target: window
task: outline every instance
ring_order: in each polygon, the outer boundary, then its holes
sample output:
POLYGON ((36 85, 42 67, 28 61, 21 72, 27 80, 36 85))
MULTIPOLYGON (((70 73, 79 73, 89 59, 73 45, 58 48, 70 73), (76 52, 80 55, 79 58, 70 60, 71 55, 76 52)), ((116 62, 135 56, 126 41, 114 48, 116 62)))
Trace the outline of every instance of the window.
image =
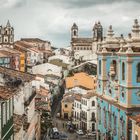
POLYGON ((6 123, 6 104, 4 102, 2 106, 3 112, 3 127, 6 123))
POLYGON ((104 106, 103 111, 103 115, 104 123, 104 127, 105 129, 107 125, 106 118, 107 120, 106 112, 106 108, 104 106))
POLYGON ((9 120, 9 99, 7 102, 7 120, 9 120))
POLYGON ((137 82, 140 82, 140 63, 138 63, 137 68, 137 82))
POLYGON ((65 108, 67 108, 67 104, 65 104, 65 108))
POLYGON ((101 108, 98 104, 98 109, 97 114, 98 112, 98 119, 100 125, 101 123, 101 108))
POLYGON ((92 112, 92 121, 95 121, 95 114, 96 113, 92 112))
POLYGON ((74 104, 75 108, 76 106, 76 101, 74 104))
POLYGON ((95 101, 92 101, 92 106, 95 106, 95 101))
POLYGON ((125 80, 125 63, 123 61, 122 66, 122 80, 125 80))
POLYGON ((76 36, 76 30, 74 30, 74 36, 76 36))
POLYGON ((79 108, 79 104, 77 102, 77 108, 79 108))
POLYGON ((10 115, 12 118, 13 114, 13 99, 11 97, 10 101, 11 99, 10 104, 10 112, 11 114, 10 115))
POLYGON ((135 140, 138 140, 138 136, 139 135, 135 134, 135 140))
POLYGON ((122 95, 122 98, 126 97, 125 96, 123 91, 121 95, 122 95))
POLYGON ((114 127, 113 134, 116 135, 116 134, 117 130, 116 132, 117 120, 117 116, 116 118, 115 113, 113 113, 113 115, 114 127))
POLYGON ((5 34, 8 34, 8 31, 6 29, 5 34))
POLYGON ((101 60, 99 60, 99 75, 101 75, 101 60))
POLYGON ((5 39, 5 42, 7 42, 7 39, 5 39))
POLYGON ((117 69, 117 65, 116 60, 113 60, 113 65, 115 73, 116 75, 117 69))

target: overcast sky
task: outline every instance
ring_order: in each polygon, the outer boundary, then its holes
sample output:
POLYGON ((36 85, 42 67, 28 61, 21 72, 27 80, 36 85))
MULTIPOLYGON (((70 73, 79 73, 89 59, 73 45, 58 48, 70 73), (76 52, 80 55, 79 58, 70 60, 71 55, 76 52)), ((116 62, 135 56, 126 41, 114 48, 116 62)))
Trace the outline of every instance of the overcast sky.
POLYGON ((11 24, 15 30, 15 40, 25 37, 36 37, 51 41, 52 44, 57 47, 62 47, 69 46, 70 42, 70 29, 74 21, 79 27, 79 36, 83 36, 90 37, 92 34, 92 29, 95 22, 100 20, 104 28, 105 34, 107 29, 109 25, 113 25, 114 32, 118 35, 123 33, 124 34, 128 34, 131 30, 133 24, 133 20, 136 18, 140 19, 140 0, 0 0, 0 24, 5 25, 9 18, 11 24))

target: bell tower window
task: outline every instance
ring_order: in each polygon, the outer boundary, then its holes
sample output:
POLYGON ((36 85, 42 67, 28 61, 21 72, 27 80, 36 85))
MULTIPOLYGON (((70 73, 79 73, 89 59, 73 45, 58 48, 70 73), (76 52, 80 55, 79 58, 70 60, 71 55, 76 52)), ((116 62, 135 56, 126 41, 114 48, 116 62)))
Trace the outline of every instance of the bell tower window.
POLYGON ((74 30, 74 36, 76 36, 76 30, 74 30))
POLYGON ((125 63, 123 61, 122 66, 122 80, 125 80, 125 63))
POLYGON ((137 82, 140 82, 140 63, 138 63, 137 68, 137 82))

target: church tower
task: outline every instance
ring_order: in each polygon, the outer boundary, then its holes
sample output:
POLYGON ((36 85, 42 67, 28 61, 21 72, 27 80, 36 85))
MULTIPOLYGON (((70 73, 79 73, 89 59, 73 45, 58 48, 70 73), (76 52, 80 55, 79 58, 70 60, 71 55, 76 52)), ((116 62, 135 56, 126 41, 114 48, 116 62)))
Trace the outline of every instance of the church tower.
POLYGON ((96 23, 95 22, 93 29, 93 37, 94 41, 102 41, 103 39, 103 28, 100 22, 96 23))
POLYGON ((77 27, 76 23, 74 23, 71 29, 71 39, 76 38, 78 38, 78 25, 77 27))
POLYGON ((11 27, 9 20, 8 21, 5 27, 4 27, 2 32, 1 33, 2 38, 2 42, 3 46, 2 44, 3 47, 8 47, 13 48, 14 38, 14 31, 13 27, 11 27))

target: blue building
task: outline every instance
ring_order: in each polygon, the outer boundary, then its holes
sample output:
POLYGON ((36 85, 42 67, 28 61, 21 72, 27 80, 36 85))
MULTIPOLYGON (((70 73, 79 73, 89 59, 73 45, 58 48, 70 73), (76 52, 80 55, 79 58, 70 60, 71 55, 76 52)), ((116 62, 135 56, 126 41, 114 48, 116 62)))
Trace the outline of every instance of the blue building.
POLYGON ((132 30, 132 34, 128 34, 130 35, 125 39, 122 34, 121 37, 114 37, 114 32, 113 34, 112 26, 110 26, 108 31, 107 36, 104 41, 98 44, 97 59, 98 59, 97 82, 97 104, 98 102, 97 109, 97 118, 98 136, 98 140, 131 140, 131 128, 132 126, 129 120, 129 116, 134 115, 140 113, 140 27, 137 20, 135 20, 132 30))

